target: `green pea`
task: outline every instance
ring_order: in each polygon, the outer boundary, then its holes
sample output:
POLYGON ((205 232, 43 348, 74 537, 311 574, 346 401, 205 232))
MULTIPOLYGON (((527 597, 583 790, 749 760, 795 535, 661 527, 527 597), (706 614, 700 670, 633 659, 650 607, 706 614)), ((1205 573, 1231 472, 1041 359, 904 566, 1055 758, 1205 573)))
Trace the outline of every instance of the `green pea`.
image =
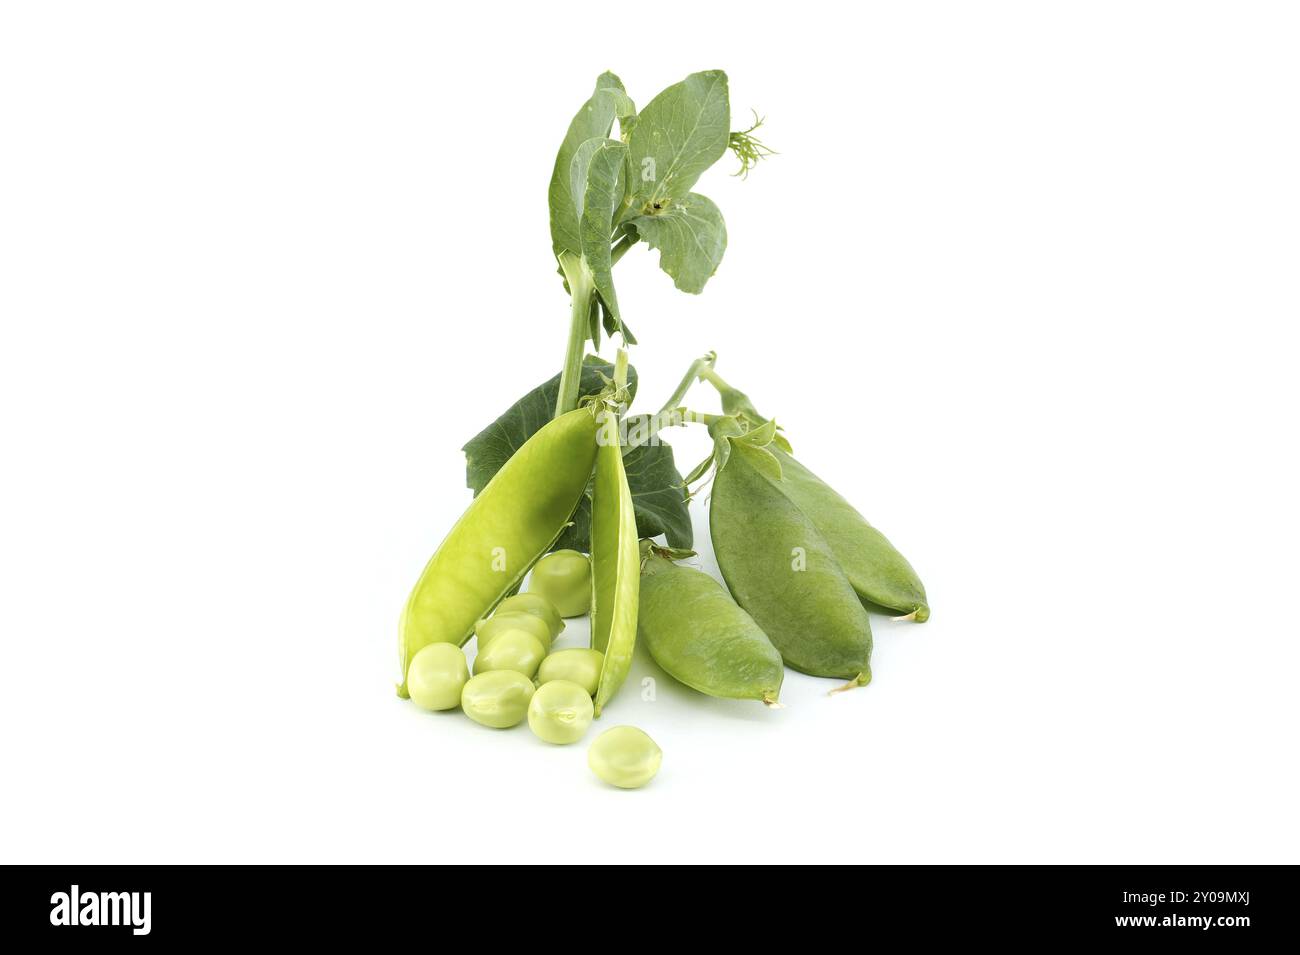
POLYGON ((479 651, 475 658, 473 669, 475 675, 498 670, 510 670, 522 674, 531 680, 546 654, 545 648, 533 635, 523 630, 512 629, 503 631, 496 635, 487 646, 479 651))
POLYGON ((545 556, 534 566, 528 592, 543 596, 552 603, 562 617, 574 617, 586 614, 591 608, 591 564, 586 556, 574 550, 559 550, 545 556))
POLYGON ((594 464, 597 444, 595 409, 583 408, 555 417, 519 447, 477 496, 427 564, 407 602, 398 631, 402 680, 397 693, 406 696, 406 673, 413 656, 426 645, 441 642, 463 645, 473 633, 474 624, 519 585, 527 571, 557 538, 585 492, 594 464))
POLYGON ((613 441, 598 446, 592 494, 592 564, 593 568, 592 647, 605 654, 594 702, 597 717, 625 681, 630 668, 637 634, 638 597, 640 581, 640 559, 636 519, 626 476, 621 448, 613 441))
POLYGON ((544 741, 555 744, 566 744, 576 742, 584 736, 592 721, 594 711, 591 695, 580 685, 566 680, 556 680, 540 686, 532 696, 528 709, 528 723, 534 734, 544 741))
POLYGON ((425 709, 435 711, 453 709, 460 704, 462 690, 470 676, 464 652, 458 647, 449 643, 435 643, 422 648, 412 659, 407 675, 407 686, 411 701, 425 709))
POLYGON ((848 679, 853 686, 870 682, 871 629, 868 616, 826 540, 812 520, 784 494, 781 478, 770 473, 764 452, 733 441, 730 454, 715 476, 710 508, 710 530, 716 558, 733 598, 750 614, 790 667, 812 675, 848 679))
POLYGON ((498 606, 494 615, 518 612, 529 613, 545 621, 550 629, 551 641, 564 630, 565 625, 559 613, 551 602, 539 594, 533 593, 521 593, 506 598, 498 606))
POLYGON ((542 661, 536 678, 540 684, 545 684, 558 680, 568 681, 583 687, 590 696, 594 696, 598 687, 604 656, 600 651, 587 648, 571 648, 552 652, 542 661))
POLYGON ((699 691, 716 697, 759 700, 768 704, 776 704, 784 673, 782 657, 752 617, 734 601, 714 578, 699 570, 675 563, 653 548, 643 562, 637 632, 655 661, 674 678, 699 691))
POLYGON ((494 728, 506 728, 515 726, 523 720, 534 692, 534 686, 528 677, 513 670, 494 670, 471 677, 462 690, 461 705, 466 715, 476 722, 494 728))
POLYGON ((824 536, 854 589, 861 598, 884 608, 911 615, 918 623, 927 620, 930 612, 924 586, 904 556, 846 500, 793 457, 778 449, 772 449, 784 471, 782 487, 787 496, 811 518, 824 536))
POLYGON ((504 613, 498 612, 491 617, 475 624, 479 653, 496 636, 503 632, 520 630, 530 633, 542 644, 544 649, 549 649, 552 638, 550 628, 542 618, 520 611, 513 611, 504 613))
POLYGON ((591 769, 601 780, 616 787, 628 789, 641 787, 651 780, 658 772, 662 759, 662 752, 652 739, 640 729, 630 726, 617 726, 604 732, 591 744, 588 754, 588 762, 591 769))

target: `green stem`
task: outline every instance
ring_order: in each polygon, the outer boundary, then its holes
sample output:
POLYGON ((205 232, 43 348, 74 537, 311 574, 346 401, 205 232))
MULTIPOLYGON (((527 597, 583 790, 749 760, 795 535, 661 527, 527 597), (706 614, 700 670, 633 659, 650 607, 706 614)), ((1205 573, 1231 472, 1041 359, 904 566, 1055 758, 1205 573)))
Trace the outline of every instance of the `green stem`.
POLYGON ((699 372, 700 379, 707 381, 717 390, 721 398, 724 412, 729 415, 743 415, 756 422, 763 422, 767 420, 760 415, 747 395, 727 383, 710 365, 699 372))
POLYGON ((627 350, 620 347, 617 351, 613 378, 616 387, 621 390, 627 387, 628 369, 629 364, 627 350))
POLYGON ((695 424, 710 426, 718 421, 720 416, 696 412, 689 409, 677 407, 678 408, 666 408, 649 417, 649 423, 644 433, 638 433, 635 440, 628 438, 627 450, 647 444, 665 428, 695 424))
POLYGON ((622 257, 639 239, 629 235, 625 235, 611 248, 611 264, 616 264, 622 257))
POLYGON ((594 282, 589 270, 578 256, 565 252, 558 257, 572 296, 571 311, 571 322, 555 412, 556 417, 575 409, 577 405, 585 346, 589 333, 589 315, 594 286, 594 282))
POLYGON ((679 407, 692 386, 699 380, 703 378, 706 371, 710 371, 716 359, 716 352, 711 352, 694 362, 673 393, 660 409, 660 415, 666 412, 679 407))

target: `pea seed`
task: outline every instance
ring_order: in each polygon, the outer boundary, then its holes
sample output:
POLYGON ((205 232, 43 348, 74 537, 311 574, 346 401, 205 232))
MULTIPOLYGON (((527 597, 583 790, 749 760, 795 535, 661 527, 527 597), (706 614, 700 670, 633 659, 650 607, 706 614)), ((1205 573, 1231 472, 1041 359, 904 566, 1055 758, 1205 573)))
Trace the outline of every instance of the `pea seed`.
POLYGON ((531 680, 546 653, 545 649, 538 639, 524 630, 508 629, 496 635, 486 647, 480 650, 475 659, 473 670, 475 675, 498 670, 508 670, 518 672, 531 680))
POLYGON ((537 676, 539 683, 545 684, 558 680, 569 681, 582 687, 590 696, 594 696, 597 689, 604 656, 600 651, 587 648, 571 648, 553 652, 542 661, 537 676))
POLYGON ((475 624, 479 653, 496 636, 509 630, 522 630, 531 634, 542 644, 544 649, 549 649, 552 639, 550 627, 543 618, 521 611, 498 613, 475 624))
POLYGON ((424 647, 413 656, 407 675, 407 688, 412 701, 424 709, 434 711, 454 709, 460 704, 462 690, 470 676, 464 653, 456 644, 437 642, 424 647))
POLYGON ((559 550, 545 556, 534 567, 528 592, 543 596, 553 604, 562 617, 574 617, 586 614, 591 608, 591 564, 586 556, 574 550, 559 550))
POLYGON ((604 732, 590 746, 588 754, 589 766, 600 779, 613 786, 628 789, 641 787, 651 780, 659 769, 662 759, 662 751, 649 736, 639 729, 631 726, 618 726, 604 732))
POLYGON ((533 695, 528 707, 528 723, 534 734, 544 741, 555 744, 566 744, 576 742, 584 736, 593 719, 594 708, 591 696, 581 685, 565 680, 555 680, 540 687, 533 695))
POLYGON ((513 727, 523 720, 535 688, 530 679, 521 673, 511 670, 494 670, 471 677, 462 689, 461 706, 466 715, 476 722, 494 728, 504 728, 513 727))
POLYGON ((565 625, 558 611, 548 599, 538 593, 520 593, 505 599, 497 607, 495 617, 506 613, 521 612, 531 614, 543 620, 548 624, 552 641, 564 629, 565 625))

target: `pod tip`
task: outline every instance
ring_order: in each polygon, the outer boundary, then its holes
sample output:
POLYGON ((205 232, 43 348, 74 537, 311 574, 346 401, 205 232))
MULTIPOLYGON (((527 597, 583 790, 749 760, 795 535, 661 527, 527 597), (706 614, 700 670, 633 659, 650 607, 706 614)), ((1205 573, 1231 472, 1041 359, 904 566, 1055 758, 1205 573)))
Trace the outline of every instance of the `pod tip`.
POLYGON ((827 695, 830 696, 858 688, 866 685, 871 681, 872 675, 868 666, 853 679, 844 684, 829 691, 827 695))
POLYGON ((767 709, 780 709, 787 708, 785 704, 779 702, 777 694, 771 693, 767 693, 762 696, 761 701, 767 709))
POLYGON ((401 699, 409 699, 409 694, 404 681, 395 685, 396 695, 401 699))

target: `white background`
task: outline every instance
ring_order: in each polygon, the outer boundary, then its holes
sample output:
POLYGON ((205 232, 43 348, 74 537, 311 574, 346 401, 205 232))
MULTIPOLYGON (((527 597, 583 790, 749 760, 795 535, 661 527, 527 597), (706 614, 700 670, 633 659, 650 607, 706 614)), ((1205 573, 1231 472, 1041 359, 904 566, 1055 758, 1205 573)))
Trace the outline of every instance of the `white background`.
MULTIPOLYGON (((1 856, 5 862, 452 861, 1297 862, 1296 351, 1300 241, 1300 32, 1293 6, 1261 3, 658 4, 559 9, 545 4, 6 4, 0 14, 0 592, 1 856), (461 443, 561 364, 568 310, 549 249, 545 188, 567 121, 605 68, 619 72, 638 104, 695 69, 728 70, 736 128, 757 108, 776 156, 741 182, 729 156, 699 184, 726 214, 731 245, 702 297, 678 294, 642 246, 617 272, 647 410, 662 401, 694 356, 717 348, 720 371, 782 421, 801 456, 890 536, 926 579, 935 613, 924 627, 878 621, 872 686, 827 699, 828 681, 788 675, 785 711, 707 700, 660 678, 654 703, 635 692, 647 660, 600 724, 640 724, 665 750, 661 776, 636 793, 606 789, 586 769, 585 744, 561 749, 396 700, 395 619, 423 564, 468 500, 461 443)), ((673 434, 684 468, 707 450, 704 434, 673 434)), ((704 386, 689 403, 716 410, 704 386)))

